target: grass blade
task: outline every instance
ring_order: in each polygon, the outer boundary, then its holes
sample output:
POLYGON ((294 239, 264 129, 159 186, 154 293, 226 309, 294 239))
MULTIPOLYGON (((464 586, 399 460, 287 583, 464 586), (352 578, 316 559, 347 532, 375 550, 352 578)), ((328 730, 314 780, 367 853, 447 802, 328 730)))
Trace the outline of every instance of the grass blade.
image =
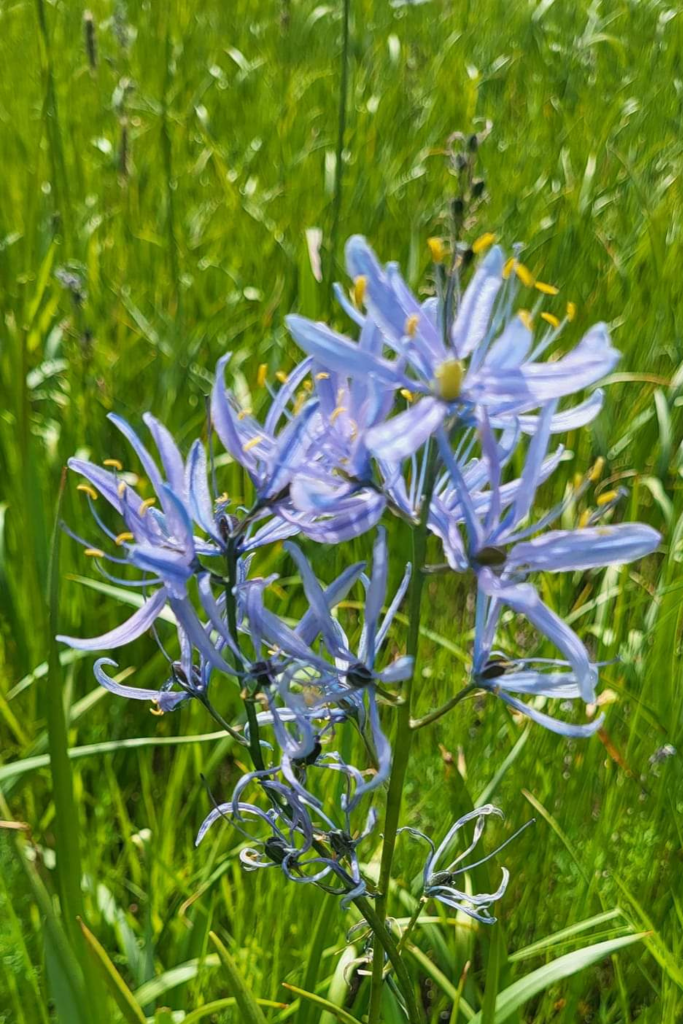
MULTIPOLYGON (((498 994, 496 1001, 494 1023, 503 1024, 521 1007, 528 1001, 550 986, 586 968, 625 947, 643 939, 645 933, 639 933, 595 944, 562 956, 541 967, 520 979, 498 994)), ((472 1024, 483 1024, 483 1017, 481 1011, 472 1018, 472 1024)))
POLYGON ((347 1011, 331 1002, 327 999, 293 985, 283 982, 283 986, 302 998, 322 1008, 332 1015, 343 1024, 360 1024, 357 1018, 353 1016, 347 1011))
POLYGON ((138 1004, 102 945, 79 917, 78 923, 95 962, 101 972, 105 985, 119 1009, 124 1019, 131 1024, 146 1024, 146 1018, 139 1004, 138 1004))
POLYGON ((246 983, 234 960, 215 932, 211 931, 209 936, 217 951, 225 971, 229 979, 229 983, 234 995, 243 1020, 245 1024, 266 1024, 266 1020, 257 1002, 246 983))

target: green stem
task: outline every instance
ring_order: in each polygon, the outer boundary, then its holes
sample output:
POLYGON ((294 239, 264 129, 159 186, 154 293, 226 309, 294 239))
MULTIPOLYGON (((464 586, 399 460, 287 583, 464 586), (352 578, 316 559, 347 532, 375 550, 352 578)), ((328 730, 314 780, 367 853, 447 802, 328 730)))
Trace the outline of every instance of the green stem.
POLYGON ((397 979, 406 1002, 410 1024, 416 1024, 423 1021, 424 1017, 416 999, 414 990, 410 975, 399 951, 399 947, 378 912, 366 898, 360 897, 354 900, 358 908, 372 929, 377 942, 373 955, 373 978, 375 965, 379 962, 380 968, 380 974, 383 975, 383 957, 380 952, 385 951, 396 973, 397 979))
MULTIPOLYGON (((412 739, 411 716, 412 697, 419 642, 419 633, 423 588, 425 576, 422 570, 425 563, 427 540, 427 519, 437 472, 436 450, 432 447, 426 456, 429 461, 421 507, 419 523, 412 535, 412 573, 409 603, 409 621, 406 654, 414 659, 413 675, 406 683, 403 691, 404 701, 397 709, 397 719, 394 740, 394 753, 388 791, 383 834, 384 835, 379 880, 379 897, 377 903, 377 916, 383 923, 386 919, 387 903, 403 790, 409 759, 412 739)), ((368 1024, 377 1024, 380 1018, 383 977, 382 958, 374 957, 368 1024)), ((423 1018, 421 1011, 418 1016, 410 1019, 418 1024, 423 1018)))
POLYGON ((431 724, 446 714, 460 703, 464 698, 477 689, 476 684, 468 684, 453 697, 439 708, 431 712, 419 719, 412 719, 410 725, 412 730, 415 731, 431 724))
POLYGON ((350 0, 343 0, 342 30, 341 74, 338 119, 338 131, 337 135, 334 190, 332 205, 332 220, 330 236, 329 265, 327 285, 331 297, 337 253, 342 197, 343 156, 346 127, 348 82, 349 44, 350 0))
MULTIPOLYGON (((237 628, 236 600, 234 590, 237 583, 237 555, 234 540, 232 537, 228 545, 227 562, 226 605, 228 630, 239 650, 239 638, 237 628)), ((253 702, 248 695, 243 698, 249 727, 249 746, 254 767, 258 770, 264 770, 257 716, 253 702)), ((241 667, 238 663, 237 668, 241 667)))
POLYGON ((399 953, 402 953, 407 943, 411 933, 416 924, 421 913, 428 901, 428 897, 421 897, 418 901, 412 916, 409 921, 407 926, 402 935, 397 947, 399 953))

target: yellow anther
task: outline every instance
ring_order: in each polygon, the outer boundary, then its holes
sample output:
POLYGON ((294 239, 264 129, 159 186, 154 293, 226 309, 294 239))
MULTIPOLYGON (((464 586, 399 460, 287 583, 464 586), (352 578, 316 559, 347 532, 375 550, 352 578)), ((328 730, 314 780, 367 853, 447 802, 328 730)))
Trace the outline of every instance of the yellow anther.
POLYGON ((334 423, 339 416, 343 413, 347 411, 345 407, 339 404, 333 411, 330 416, 330 423, 334 423))
POLYGON ((144 515, 149 508, 153 506, 156 502, 156 498, 151 497, 142 501, 139 507, 138 512, 140 516, 144 515))
POLYGON ((578 523, 578 527, 581 529, 586 528, 589 524, 591 513, 590 507, 582 512, 579 518, 578 523))
POLYGON ((302 384, 302 387, 305 392, 309 393, 312 391, 313 385, 309 379, 305 379, 302 384))
POLYGON ((446 255, 446 249, 443 240, 437 237, 431 237, 427 239, 427 243, 433 262, 440 265, 444 260, 446 255))
POLYGON ((218 496, 215 500, 215 504, 225 504, 229 501, 229 497, 227 492, 223 492, 222 494, 218 496))
POLYGON ((566 314, 567 318, 570 322, 573 321, 576 315, 577 308, 575 303, 571 301, 567 303, 566 314))
POLYGON ((246 442, 243 446, 243 451, 247 452, 255 448, 262 440, 262 436, 258 435, 246 442))
POLYGON ((103 465, 107 467, 111 467, 115 469, 120 472, 123 470, 123 465, 121 461, 113 458, 103 460, 103 465))
POLYGON ((553 285, 539 281, 535 281, 535 288, 540 292, 546 295, 553 296, 557 295, 559 291, 559 288, 553 285))
POLYGON ((502 272, 502 277, 507 280, 510 276, 515 265, 516 261, 514 257, 510 257, 504 265, 502 272))
POLYGON ((573 486, 574 490, 579 490, 583 482, 583 475, 579 472, 575 472, 573 479, 573 486))
POLYGON ((115 542, 117 546, 121 545, 125 542, 134 541, 134 534, 129 531, 124 531, 115 537, 115 542))
POLYGON ((411 404, 415 399, 415 395, 410 390, 406 388, 402 388, 399 393, 411 404))
POLYGON ((414 339, 419 322, 419 317, 416 313, 407 318, 404 327, 404 331, 407 336, 414 339))
POLYGON ((327 372, 320 372, 315 375, 315 379, 318 380, 325 380, 329 379, 330 374, 327 372))
POLYGON ((363 304, 367 288, 367 277, 364 275, 358 275, 354 280, 353 286, 351 292, 352 298, 354 303, 357 308, 360 308, 363 304))
POLYGON ((306 401, 307 397, 307 392, 302 389, 297 393, 293 408, 294 414, 298 414, 301 409, 306 401))
POLYGON ((248 416, 252 415, 252 408, 245 408, 247 409, 240 410, 237 415, 238 420, 242 421, 248 416))
POLYGON ((158 717, 163 716, 164 712, 159 706, 157 701, 153 701, 154 707, 150 708, 150 713, 158 717))
POLYGON ((358 425, 354 420, 350 420, 350 439, 354 442, 358 435, 358 425))
POLYGON ((541 318, 546 322, 556 329, 560 326, 560 320, 554 315, 550 313, 546 312, 541 312, 541 318))
POLYGON ((602 456, 599 456, 589 472, 588 477, 589 481, 594 483, 599 480, 604 468, 605 460, 602 456))
POLYGON ((532 331, 533 329, 533 321, 531 315, 529 311, 525 309, 518 310, 518 315, 521 321, 527 330, 532 331))
POLYGON ((263 363, 259 366, 257 377, 257 387, 264 387, 266 382, 268 369, 267 364, 263 363))
POLYGON ((87 484, 79 484, 76 489, 85 493, 94 500, 98 499, 98 495, 94 488, 87 484))
POLYGON ((84 554, 89 557, 97 557, 101 558, 104 557, 104 553, 101 549, 95 548, 85 548, 84 554))
POLYGON ((119 497, 122 497, 127 487, 126 481, 121 481, 118 485, 117 490, 119 497))
POLYGON ((473 252, 476 254, 486 251, 496 240, 496 235, 490 232, 486 232, 480 236, 473 242, 471 247, 473 252))
POLYGON ((536 282, 534 276, 524 264, 516 262, 514 268, 516 275, 525 287, 533 287, 536 282))
POLYGON ((456 359, 450 359, 441 364, 436 371, 436 377, 438 384, 438 389, 440 397, 445 401, 449 402, 457 399, 460 393, 464 374, 462 363, 456 359))
POLYGON ((600 507, 607 505, 619 497, 619 492, 616 490, 610 490, 604 492, 597 497, 596 504, 600 507))
POLYGON ((286 384, 288 379, 288 375, 282 370, 278 370, 275 374, 277 380, 282 384, 286 384))

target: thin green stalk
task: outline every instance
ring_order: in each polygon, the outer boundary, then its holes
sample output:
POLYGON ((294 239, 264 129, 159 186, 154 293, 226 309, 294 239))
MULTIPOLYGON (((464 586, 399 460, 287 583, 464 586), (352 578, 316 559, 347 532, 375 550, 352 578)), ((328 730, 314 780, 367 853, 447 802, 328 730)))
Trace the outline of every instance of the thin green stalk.
MULTIPOLYGON (((226 603, 228 630, 239 650, 239 640, 237 628, 236 603, 234 592, 237 581, 237 556, 233 537, 228 546, 227 565, 226 603)), ((257 770, 264 770, 264 765, 260 742, 260 737, 257 716, 253 702, 248 695, 243 698, 249 727, 249 746, 252 760, 257 770)))
POLYGON ((327 285, 331 297, 334 277, 334 269, 336 262, 342 199, 343 169, 343 157, 346 128, 348 83, 349 48, 350 34, 349 29, 351 0, 343 0, 342 28, 341 72, 338 117, 338 122, 335 165, 335 179, 332 206, 332 220, 330 238, 329 263, 327 285))
POLYGON ((380 963, 380 973, 383 974, 383 956, 377 955, 383 949, 386 953, 396 973, 396 977, 406 1002, 410 1024, 420 1024, 424 1019, 423 1013, 416 999, 412 982, 405 963, 400 954, 398 945, 387 928, 384 920, 368 900, 363 897, 359 897, 354 901, 372 929, 375 937, 379 942, 380 948, 376 949, 373 961, 373 978, 375 964, 380 963))
POLYGON ((468 684, 441 707, 431 712, 419 719, 412 719, 410 724, 413 732, 431 724, 441 718, 455 707, 467 696, 477 689, 476 684, 468 684))
MULTIPOLYGON (((388 895, 404 785, 410 754, 413 731, 411 724, 412 697, 419 642, 419 633, 422 599, 425 576, 422 570, 425 563, 427 540, 427 519, 437 471, 436 451, 433 447, 428 453, 429 463, 420 512, 420 520, 412 535, 412 574, 409 602, 409 621, 406 654, 414 659, 414 670, 403 691, 404 701, 398 708, 393 750, 394 754, 388 790, 383 836, 384 834, 379 880, 379 897, 377 903, 377 916, 383 923, 386 918, 388 895)), ((381 957, 374 957, 368 1024, 378 1024, 381 1008, 383 977, 383 966, 381 957)), ((421 1012, 413 1019, 417 1023, 423 1019, 421 1012)))
POLYGON ((417 903, 416 907, 404 931, 398 944, 398 952, 401 953, 407 944, 409 937, 417 922, 422 911, 428 902, 428 898, 422 897, 417 903))

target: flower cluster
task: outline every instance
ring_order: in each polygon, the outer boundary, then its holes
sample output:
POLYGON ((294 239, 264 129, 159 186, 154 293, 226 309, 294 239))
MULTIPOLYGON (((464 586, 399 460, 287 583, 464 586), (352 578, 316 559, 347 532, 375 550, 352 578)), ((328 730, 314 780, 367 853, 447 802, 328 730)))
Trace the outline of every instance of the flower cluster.
MULTIPOLYGON (((201 439, 183 455, 167 429, 148 413, 143 418, 156 448, 155 457, 123 418, 109 417, 132 447, 153 493, 143 498, 121 462, 71 459, 102 539, 76 537, 106 580, 137 590, 139 607, 124 624, 97 638, 59 637, 80 650, 112 651, 152 630, 168 662, 168 675, 155 690, 122 685, 105 669, 117 666, 108 656, 95 662, 97 681, 117 695, 151 702, 159 714, 195 698, 251 753, 253 764, 228 801, 212 809, 196 840, 223 817, 248 841, 240 856, 246 869, 276 868, 294 883, 314 883, 341 895, 344 904, 377 893, 361 869, 357 849, 376 824, 372 806, 363 827, 358 805, 376 800, 392 769, 389 720, 413 674, 415 649, 398 655, 388 645, 392 623, 410 587, 418 596, 409 611, 419 614, 420 581, 427 570, 465 574, 475 593, 476 617, 469 686, 496 694, 516 711, 563 736, 588 736, 601 726, 600 716, 584 724, 559 719, 542 709, 548 699, 595 701, 599 667, 575 632, 540 597, 532 578, 538 573, 581 571, 640 558, 656 549, 660 537, 649 525, 613 523, 621 492, 605 491, 572 530, 556 528, 599 477, 599 465, 573 483, 563 502, 539 518, 533 513, 537 488, 557 470, 565 451, 552 437, 587 424, 600 412, 604 394, 595 387, 619 360, 604 323, 593 326, 574 347, 564 347, 564 331, 576 312, 570 303, 562 319, 542 307, 558 290, 535 280, 515 255, 507 261, 498 246, 490 247, 462 293, 458 253, 445 272, 440 245, 432 239, 437 293, 420 302, 393 263, 382 266, 364 238, 351 237, 346 248, 350 295, 337 286, 339 301, 357 330, 357 341, 300 316, 287 317, 288 329, 306 355, 289 374, 281 373, 260 418, 225 386, 231 355, 219 360, 211 401, 210 454, 215 436, 252 481, 253 502, 237 508, 216 486, 216 470, 201 439), (296 624, 271 610, 274 578, 254 573, 254 552, 282 542, 299 575, 308 608, 296 624), (370 531, 374 537, 371 567, 355 563, 323 585, 294 536, 333 546, 370 531), (391 546, 381 520, 389 513, 441 545, 443 565, 410 565, 391 546), (501 624, 512 612, 555 648, 555 657, 518 657, 500 647, 501 624), (226 723, 213 704, 219 677, 227 676, 244 700, 245 721, 226 723), (333 744, 347 722, 363 737, 366 765, 347 764, 333 744), (353 591, 362 592, 358 642, 342 626, 338 608, 353 591), (331 771, 343 780, 336 808, 326 805, 320 794, 331 771), (161 638, 161 616, 176 629, 173 655, 161 638), (121 519, 118 529, 98 512, 98 495, 121 519), (401 583, 388 594, 390 560, 399 564, 401 583), (588 396, 566 407, 560 404, 588 388, 588 396)), ((496 893, 468 896, 456 883, 489 815, 499 813, 488 804, 455 823, 437 850, 430 839, 423 894, 491 923, 489 908, 505 891, 507 873, 496 893), (468 820, 476 821, 473 843, 445 867, 436 869, 468 820)))

